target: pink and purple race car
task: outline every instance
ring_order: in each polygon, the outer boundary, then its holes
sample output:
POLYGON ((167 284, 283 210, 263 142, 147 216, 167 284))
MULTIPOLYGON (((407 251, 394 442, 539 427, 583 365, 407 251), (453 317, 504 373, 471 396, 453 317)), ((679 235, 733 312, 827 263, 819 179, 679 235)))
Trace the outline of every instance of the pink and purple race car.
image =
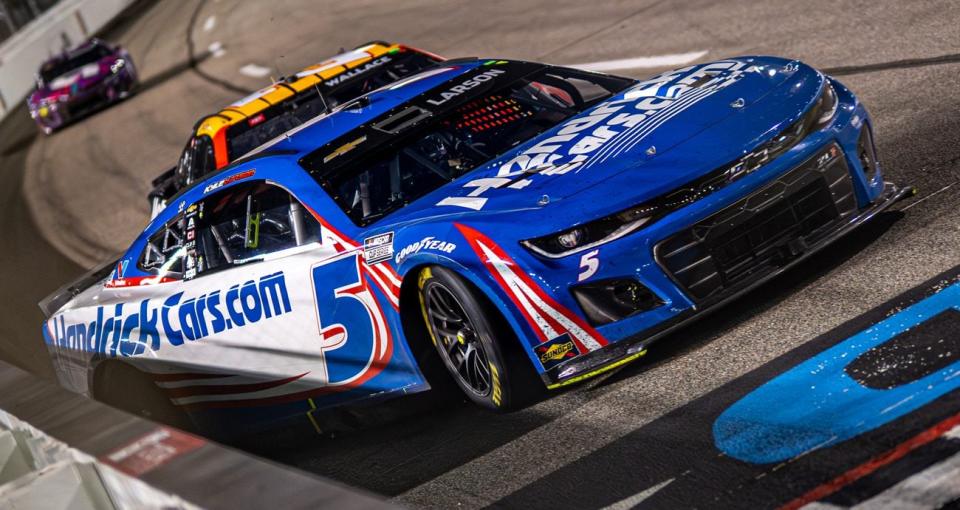
POLYGON ((28 97, 28 105, 31 115, 44 133, 49 134, 71 121, 128 96, 137 83, 137 74, 131 58, 126 50, 97 39, 92 39, 80 46, 49 59, 41 67, 37 76, 37 89, 28 97))

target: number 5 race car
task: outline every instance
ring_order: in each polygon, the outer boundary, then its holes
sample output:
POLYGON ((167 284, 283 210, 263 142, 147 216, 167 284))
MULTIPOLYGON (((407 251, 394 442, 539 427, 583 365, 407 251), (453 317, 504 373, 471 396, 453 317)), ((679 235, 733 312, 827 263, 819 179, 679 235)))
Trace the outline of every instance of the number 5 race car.
POLYGON ((161 395, 156 400, 196 416, 254 408, 245 418, 266 419, 454 383, 476 404, 499 410, 516 408, 543 391, 582 381, 643 356, 650 342, 772 277, 866 221, 911 191, 882 181, 867 110, 845 86, 802 63, 769 57, 743 57, 692 66, 642 81, 528 62, 470 59, 450 61, 345 104, 298 127, 178 194, 119 260, 42 302, 49 316, 42 330, 63 385, 108 401, 146 401, 147 388, 161 395))

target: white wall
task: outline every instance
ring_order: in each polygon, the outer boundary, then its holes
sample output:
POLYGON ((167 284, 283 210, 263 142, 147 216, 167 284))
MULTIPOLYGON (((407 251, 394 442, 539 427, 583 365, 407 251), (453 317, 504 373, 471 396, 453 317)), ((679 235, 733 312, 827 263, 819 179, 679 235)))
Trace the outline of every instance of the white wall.
POLYGON ((33 88, 35 75, 40 65, 49 57, 63 50, 65 41, 74 46, 85 40, 108 23, 135 0, 63 0, 25 26, 0 46, 0 118, 26 98, 33 88))

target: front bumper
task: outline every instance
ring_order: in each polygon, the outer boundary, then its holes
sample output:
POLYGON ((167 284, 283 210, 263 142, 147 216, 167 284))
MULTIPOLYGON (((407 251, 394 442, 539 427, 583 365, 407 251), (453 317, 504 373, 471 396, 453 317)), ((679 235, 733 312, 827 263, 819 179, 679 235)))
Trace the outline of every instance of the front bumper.
MULTIPOLYGON (((724 305, 786 271, 903 199, 913 195, 917 191, 911 186, 899 187, 887 181, 880 195, 867 207, 860 209, 852 208, 845 215, 843 210, 838 211, 839 217, 813 232, 783 239, 783 243, 775 248, 784 248, 786 252, 779 252, 775 262, 764 265, 740 278, 732 285, 719 287, 710 294, 697 299, 694 306, 656 325, 540 374, 549 389, 566 386, 617 368, 644 355, 648 345, 677 329, 705 316, 724 305)), ((780 205, 789 195, 790 188, 783 186, 783 180, 795 177, 799 170, 805 170, 803 164, 797 169, 787 173, 781 178, 717 213, 714 217, 729 215, 734 211, 743 209, 744 204, 763 203, 752 212, 759 215, 780 205)), ((665 245, 663 241, 657 247, 665 245)))

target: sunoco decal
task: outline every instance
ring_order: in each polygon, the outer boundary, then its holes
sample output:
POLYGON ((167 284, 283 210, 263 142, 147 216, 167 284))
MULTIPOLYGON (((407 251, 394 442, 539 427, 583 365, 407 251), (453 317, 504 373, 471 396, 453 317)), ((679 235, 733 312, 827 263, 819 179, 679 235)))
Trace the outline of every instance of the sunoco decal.
POLYGON ((95 320, 88 323, 67 323, 63 314, 50 322, 50 340, 59 347, 117 356, 130 356, 142 354, 148 347, 154 351, 161 349, 161 336, 172 346, 182 345, 186 341, 195 341, 230 329, 239 328, 289 313, 292 309, 283 271, 240 284, 236 284, 225 290, 218 290, 198 296, 184 296, 184 292, 173 294, 158 304, 159 299, 145 299, 138 303, 123 303, 97 307, 95 320))
POLYGON ((545 370, 549 370, 558 365, 570 359, 574 358, 580 354, 579 350, 568 333, 533 348, 545 370))

